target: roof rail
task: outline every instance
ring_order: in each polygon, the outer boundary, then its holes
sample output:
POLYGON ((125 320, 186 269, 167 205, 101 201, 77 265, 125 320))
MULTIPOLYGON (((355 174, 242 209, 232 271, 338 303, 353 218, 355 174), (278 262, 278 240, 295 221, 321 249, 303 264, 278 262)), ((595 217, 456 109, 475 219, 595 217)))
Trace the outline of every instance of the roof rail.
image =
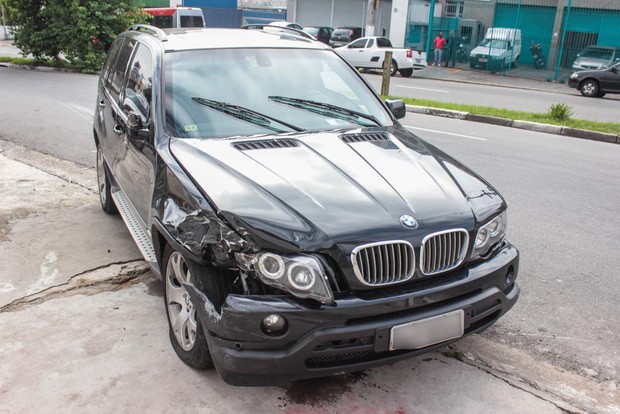
POLYGON ((295 34, 310 40, 316 40, 314 37, 304 31, 289 27, 280 26, 267 24, 249 24, 241 26, 242 29, 251 29, 249 30, 256 29, 260 30, 267 29, 279 29, 275 31, 288 32, 291 34, 295 34))
POLYGON ((157 38, 163 42, 168 40, 166 35, 164 31, 157 27, 150 25, 140 24, 136 24, 131 26, 128 30, 133 31, 142 32, 150 34, 157 38))

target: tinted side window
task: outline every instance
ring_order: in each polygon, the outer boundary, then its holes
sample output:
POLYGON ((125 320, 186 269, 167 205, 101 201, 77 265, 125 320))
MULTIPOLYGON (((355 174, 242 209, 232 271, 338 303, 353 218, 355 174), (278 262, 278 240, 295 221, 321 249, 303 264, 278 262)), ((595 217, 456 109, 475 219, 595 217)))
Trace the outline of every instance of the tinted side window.
POLYGON ((181 27, 204 27, 203 19, 199 16, 194 16, 182 15, 181 18, 181 27))
POLYGON ((133 50, 137 41, 129 39, 124 44, 120 50, 118 58, 110 74, 110 92, 117 97, 120 93, 121 87, 124 81, 126 69, 133 50))
POLYGON ((102 68, 101 78, 105 80, 106 85, 107 87, 108 78, 111 68, 113 67, 117 57, 118 52, 121 47, 124 40, 123 38, 119 38, 114 41, 108 52, 107 56, 102 68))
POLYGON ((141 115, 143 123, 148 121, 152 95, 153 70, 152 55, 147 46, 139 45, 130 66, 126 88, 123 110, 131 110, 141 115))
POLYGON ((361 39, 363 40, 358 40, 354 42, 349 45, 350 48, 364 48, 365 45, 367 41, 367 39, 361 39))
POLYGON ((381 48, 391 48, 392 46, 389 40, 385 38, 378 38, 377 41, 377 46, 381 48))

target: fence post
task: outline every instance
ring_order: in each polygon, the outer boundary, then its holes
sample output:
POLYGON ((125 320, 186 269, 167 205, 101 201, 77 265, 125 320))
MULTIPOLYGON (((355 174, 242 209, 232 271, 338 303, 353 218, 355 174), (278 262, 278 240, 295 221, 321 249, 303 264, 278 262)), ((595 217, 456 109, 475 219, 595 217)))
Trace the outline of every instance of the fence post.
POLYGON ((428 28, 426 46, 426 50, 425 50, 427 58, 427 61, 433 61, 428 59, 430 59, 430 50, 432 35, 432 29, 434 17, 434 13, 435 5, 436 0, 431 0, 429 15, 428 28))
POLYGON ((563 23, 561 40, 559 54, 557 58, 556 68, 554 80, 557 81, 559 77, 560 66, 561 64, 564 45, 567 28, 569 20, 571 7, 572 3, 572 0, 568 0, 566 16, 563 23))
MULTIPOLYGON (((515 24, 514 26, 515 30, 512 37, 512 47, 508 66, 508 70, 507 74, 510 75, 511 70, 512 66, 512 59, 514 55, 514 50, 516 35, 516 30, 519 28, 520 24, 520 16, 521 12, 522 0, 519 0, 517 15, 515 24)), ((523 43, 521 47, 522 49, 521 53, 523 53, 523 43)))
POLYGON ((385 51, 384 65, 382 75, 381 96, 388 96, 389 92, 391 72, 392 56, 392 51, 385 51))

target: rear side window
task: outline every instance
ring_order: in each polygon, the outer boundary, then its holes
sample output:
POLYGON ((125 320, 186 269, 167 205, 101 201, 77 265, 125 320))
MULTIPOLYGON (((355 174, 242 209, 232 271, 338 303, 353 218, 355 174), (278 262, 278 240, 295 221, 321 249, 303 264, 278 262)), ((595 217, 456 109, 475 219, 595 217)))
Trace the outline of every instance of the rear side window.
POLYGON ((377 46, 380 48, 391 48, 392 46, 389 40, 385 38, 378 38, 377 41, 377 46))
POLYGON ((152 94, 153 72, 153 62, 152 55, 148 47, 141 44, 138 48, 131 63, 128 75, 128 78, 125 90, 125 96, 123 104, 123 110, 130 110, 140 115, 144 124, 149 118, 152 94))
POLYGON ((118 58, 114 66, 109 75, 109 88, 111 93, 117 98, 120 92, 124 80, 128 62, 135 47, 136 41, 129 38, 124 44, 120 50, 118 58))
POLYGON ((113 68, 119 51, 121 47, 124 40, 123 38, 117 38, 112 45, 109 50, 105 61, 102 67, 102 71, 101 76, 102 79, 107 80, 110 72, 111 68, 113 68))
POLYGON ((150 19, 149 20, 149 24, 159 28, 172 28, 173 26, 173 16, 169 15, 171 16, 155 16, 150 19))
POLYGON ((204 25, 202 17, 195 15, 181 15, 181 27, 204 27, 204 25))

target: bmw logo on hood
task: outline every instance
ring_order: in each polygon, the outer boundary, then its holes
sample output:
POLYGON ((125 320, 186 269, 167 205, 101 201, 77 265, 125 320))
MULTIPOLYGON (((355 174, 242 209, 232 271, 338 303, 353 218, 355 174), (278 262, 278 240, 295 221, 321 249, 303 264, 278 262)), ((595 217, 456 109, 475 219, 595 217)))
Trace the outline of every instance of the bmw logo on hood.
POLYGON ((409 215, 402 215, 400 218, 400 223, 404 226, 408 228, 413 229, 417 228, 418 224, 415 218, 409 215))

